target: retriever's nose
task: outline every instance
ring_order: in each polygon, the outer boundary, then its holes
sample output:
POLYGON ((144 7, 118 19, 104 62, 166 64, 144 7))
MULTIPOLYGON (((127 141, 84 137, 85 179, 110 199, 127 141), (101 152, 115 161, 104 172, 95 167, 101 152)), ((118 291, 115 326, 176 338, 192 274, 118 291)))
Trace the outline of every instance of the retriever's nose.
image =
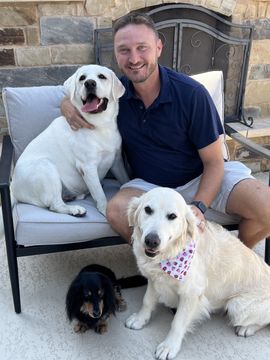
POLYGON ((95 89, 97 84, 96 85, 96 81, 94 80, 88 79, 90 80, 85 81, 84 86, 87 88, 85 89, 91 90, 95 89))
POLYGON ((145 236, 145 245, 149 248, 153 249, 159 246, 160 244, 160 239, 157 233, 153 232, 150 233, 145 236))

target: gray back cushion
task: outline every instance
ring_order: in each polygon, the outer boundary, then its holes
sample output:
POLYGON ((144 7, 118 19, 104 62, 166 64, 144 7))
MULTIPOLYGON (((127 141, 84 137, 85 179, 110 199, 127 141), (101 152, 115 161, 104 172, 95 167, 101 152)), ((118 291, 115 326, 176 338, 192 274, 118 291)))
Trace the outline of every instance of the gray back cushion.
POLYGON ((2 95, 7 119, 10 136, 14 146, 15 154, 15 162, 29 142, 47 127, 51 122, 54 119, 61 115, 60 106, 62 100, 65 95, 64 88, 63 86, 41 86, 37 87, 26 87, 14 88, 8 87, 3 89, 2 95))

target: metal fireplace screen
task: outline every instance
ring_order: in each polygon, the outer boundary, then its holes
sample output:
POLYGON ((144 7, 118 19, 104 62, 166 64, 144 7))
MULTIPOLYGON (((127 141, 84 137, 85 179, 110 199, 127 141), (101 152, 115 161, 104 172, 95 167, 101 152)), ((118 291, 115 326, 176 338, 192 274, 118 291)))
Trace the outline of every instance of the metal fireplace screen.
MULTIPOLYGON (((191 75, 207 71, 216 70, 222 70, 224 75, 225 97, 225 122, 230 122, 239 121, 246 122, 243 115, 242 110, 247 74, 252 35, 252 27, 247 25, 234 24, 227 20, 204 8, 190 5, 179 4, 177 5, 163 5, 152 10, 144 9, 153 19, 160 34, 160 37, 164 44, 163 52, 160 59, 160 63, 177 71, 191 75)), ((120 76, 113 54, 112 28, 106 28, 95 30, 95 49, 96 63, 112 68, 120 76)))

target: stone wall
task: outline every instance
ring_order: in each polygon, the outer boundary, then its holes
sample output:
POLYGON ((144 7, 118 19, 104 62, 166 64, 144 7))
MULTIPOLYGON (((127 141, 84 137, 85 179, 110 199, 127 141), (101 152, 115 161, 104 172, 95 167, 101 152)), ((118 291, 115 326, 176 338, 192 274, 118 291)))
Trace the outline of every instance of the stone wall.
MULTIPOLYGON (((73 72, 79 64, 94 63, 93 38, 93 30, 97 27, 107 27, 112 25, 112 21, 130 11, 169 2, 158 0, 80 0, 65 1, 61 0, 51 1, 11 1, 1 0, 0 5, 0 87, 9 86, 24 86, 60 84, 73 72)), ((232 15, 232 20, 236 22, 246 22, 254 24, 255 32, 251 57, 245 105, 256 107, 262 116, 268 116, 270 112, 270 78, 269 74, 270 60, 270 0, 265 1, 253 0, 187 0, 185 1, 172 1, 176 3, 190 3, 203 6, 226 16, 232 15)), ((0 134, 6 131, 6 125, 3 106, 0 97, 0 134)))

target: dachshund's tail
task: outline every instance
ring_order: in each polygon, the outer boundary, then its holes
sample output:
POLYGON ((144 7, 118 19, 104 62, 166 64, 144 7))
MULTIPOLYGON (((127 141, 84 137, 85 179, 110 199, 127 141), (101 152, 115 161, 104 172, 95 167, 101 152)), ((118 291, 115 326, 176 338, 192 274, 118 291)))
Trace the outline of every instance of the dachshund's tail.
POLYGON ((124 289, 129 288, 133 288, 143 286, 147 284, 147 279, 141 275, 140 275, 129 276, 131 277, 122 278, 118 279, 117 282, 123 290, 124 289))

